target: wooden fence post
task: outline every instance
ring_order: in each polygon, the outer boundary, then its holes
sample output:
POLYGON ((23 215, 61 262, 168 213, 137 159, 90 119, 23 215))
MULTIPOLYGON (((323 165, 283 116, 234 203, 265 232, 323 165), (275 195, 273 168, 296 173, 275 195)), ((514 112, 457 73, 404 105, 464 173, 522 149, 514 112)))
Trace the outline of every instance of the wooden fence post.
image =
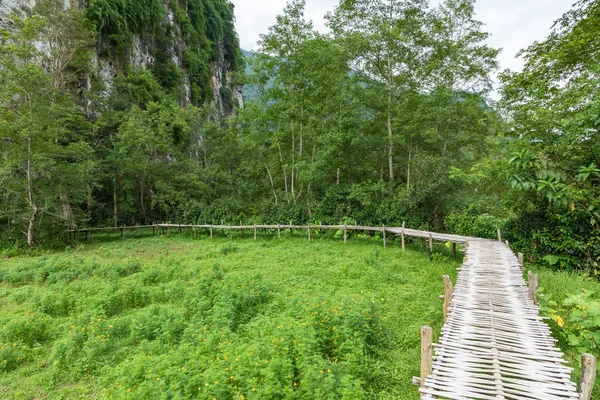
POLYGON ((448 316, 449 306, 452 298, 453 292, 453 285, 451 280, 449 276, 444 274, 443 278, 444 290, 444 302, 443 309, 444 323, 446 323, 448 316))
POLYGON ((382 225, 383 239, 383 245, 385 249, 386 247, 386 232, 385 225, 382 225))
POLYGON ((230 224, 229 229, 229 239, 232 240, 232 227, 230 224))
POLYGON ((354 235, 355 240, 357 240, 357 223, 355 220, 355 224, 354 235))
POLYGON ((178 224, 178 234, 181 234, 182 232, 181 224, 178 224))
POLYGON ((197 233, 196 226, 193 226, 193 235, 194 239, 197 239, 197 233))
POLYGON ((524 264, 523 253, 520 253, 519 251, 518 256, 518 263, 520 264, 521 270, 524 268, 524 264))
POLYGON ((322 221, 319 221, 319 238, 322 238, 322 221))
POLYGON ((498 241, 501 242, 502 242, 502 237, 500 228, 497 229, 498 241))
POLYGON ((256 224, 253 225, 254 238, 255 242, 257 239, 257 231, 256 224))
POLYGON ((280 226, 278 223, 277 228, 278 239, 281 239, 280 226))
POLYGON ((510 242, 507 240, 505 240, 505 244, 509 249, 510 247, 510 242))
POLYGON ((293 236, 292 221, 291 219, 290 222, 290 236, 293 236))
POLYGON ((344 244, 346 244, 347 240, 347 225, 345 221, 344 223, 344 244))
POLYGON ((209 228, 210 230, 210 238, 212 241, 213 237, 213 225, 211 224, 209 228))
POLYGON ((310 223, 308 223, 308 241, 310 242, 311 240, 310 223))
POLYGON ((580 400, 591 400, 591 397, 596 377, 596 373, 597 361, 593 355, 589 354, 582 354, 582 366, 581 370, 579 388, 580 400))
POLYGON ((155 225, 153 222, 152 228, 153 232, 153 237, 155 234, 155 225))
POLYGON ((121 234, 121 237, 123 240, 124 236, 124 226, 123 224, 120 230, 121 234))
POLYGON ((456 243, 454 241, 452 244, 452 256, 455 261, 457 257, 456 247, 456 243))
POLYGON ((529 297, 536 305, 538 304, 537 299, 538 279, 537 275, 529 271, 528 275, 529 285, 529 297))
POLYGON ((433 261, 433 239, 431 233, 429 236, 429 245, 430 257, 430 261, 433 261))
POLYGON ((402 230, 401 233, 401 239, 402 251, 405 252, 406 250, 405 243, 405 239, 404 230, 402 230))
POLYGON ((420 377, 421 379, 420 384, 421 388, 425 386, 425 382, 427 377, 433 373, 432 364, 432 328, 428 326, 422 326, 421 329, 421 368, 420 377))

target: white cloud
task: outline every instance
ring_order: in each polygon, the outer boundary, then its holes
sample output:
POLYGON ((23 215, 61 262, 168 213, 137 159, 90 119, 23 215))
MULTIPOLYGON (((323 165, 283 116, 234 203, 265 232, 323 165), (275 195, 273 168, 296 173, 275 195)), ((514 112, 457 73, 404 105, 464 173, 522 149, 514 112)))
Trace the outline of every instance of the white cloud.
MULTIPOLYGON (((479 0, 476 6, 477 18, 486 24, 485 29, 492 34, 489 43, 492 47, 504 49, 499 58, 502 69, 509 68, 517 71, 522 68, 522 61, 514 58, 519 50, 528 46, 534 42, 542 40, 547 36, 554 21, 571 8, 571 3, 576 0, 479 0)), ((256 49, 256 44, 259 38, 259 34, 267 32, 268 27, 275 23, 277 15, 282 12, 287 0, 230 0, 235 4, 236 24, 242 48, 247 49, 256 49)), ((315 28, 322 32, 326 30, 323 18, 326 12, 332 10, 338 2, 337 0, 307 0, 306 17, 314 22, 315 28)))

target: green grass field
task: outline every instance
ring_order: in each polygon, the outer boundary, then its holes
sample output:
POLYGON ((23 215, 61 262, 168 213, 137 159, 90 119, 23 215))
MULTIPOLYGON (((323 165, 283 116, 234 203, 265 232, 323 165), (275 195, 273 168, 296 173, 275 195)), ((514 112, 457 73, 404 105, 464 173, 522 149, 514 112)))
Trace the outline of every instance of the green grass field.
MULTIPOLYGON (((436 246, 434 262, 416 245, 404 254, 393 241, 384 250, 380 239, 361 237, 344 245, 338 236, 308 241, 298 233, 285 232, 281 241, 272 234, 260 234, 258 241, 236 235, 232 241, 219 232, 212 241, 203 235, 198 240, 178 235, 150 237, 132 233, 123 241, 116 235, 94 235, 94 241, 57 253, 0 259, 0 399, 189 399, 418 399, 417 390, 409 381, 419 374, 420 325, 431 325, 438 336, 442 325, 442 275, 449 274, 455 281, 457 262, 451 260, 446 246, 436 246)), ((580 276, 541 269, 537 271, 541 287, 558 301, 583 289, 598 290, 598 283, 580 276)), ((570 364, 577 369, 580 355, 560 340, 570 364)))
POLYGON ((223 237, 193 239, 186 236, 132 238, 80 245, 77 249, 35 257, 12 258, 0 261, 0 397, 4 399, 75 399, 82 398, 147 399, 316 399, 418 399, 417 389, 410 384, 411 377, 419 375, 420 325, 431 325, 436 335, 440 332, 442 317, 442 275, 449 274, 455 279, 457 263, 450 260, 445 246, 438 246, 433 262, 417 247, 402 254, 396 242, 383 249, 380 239, 352 238, 345 246, 337 236, 309 242, 296 231, 295 237, 274 238, 262 234, 257 241, 237 236, 233 241, 223 237))

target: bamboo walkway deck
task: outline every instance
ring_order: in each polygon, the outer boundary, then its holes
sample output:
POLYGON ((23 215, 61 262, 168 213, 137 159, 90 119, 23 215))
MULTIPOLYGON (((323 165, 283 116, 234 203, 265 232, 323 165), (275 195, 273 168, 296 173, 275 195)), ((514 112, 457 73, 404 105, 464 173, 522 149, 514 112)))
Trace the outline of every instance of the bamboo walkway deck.
POLYGON ((548 400, 579 399, 576 386, 570 379, 572 369, 565 366, 563 355, 556 346, 548 327, 539 315, 539 308, 528 296, 528 290, 521 268, 515 256, 507 246, 498 241, 464 238, 467 247, 465 261, 460 270, 450 307, 447 321, 442 330, 440 344, 435 346, 433 372, 420 390, 422 399, 481 399, 548 400))

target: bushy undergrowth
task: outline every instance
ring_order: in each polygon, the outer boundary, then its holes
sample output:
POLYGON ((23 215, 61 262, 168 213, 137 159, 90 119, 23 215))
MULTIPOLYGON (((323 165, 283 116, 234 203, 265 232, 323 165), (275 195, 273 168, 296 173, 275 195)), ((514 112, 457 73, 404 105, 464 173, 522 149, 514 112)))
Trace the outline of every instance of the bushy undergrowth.
MULTIPOLYGON (((175 240, 143 239, 139 248, 131 241, 105 245, 91 251, 79 247, 72 253, 8 260, 0 264, 0 304, 4 311, 0 317, 0 391, 3 398, 18 398, 36 393, 43 398, 81 398, 91 396, 115 399, 224 399, 245 398, 264 399, 301 398, 356 399, 369 398, 391 385, 381 377, 392 375, 390 365, 385 363, 386 355, 406 339, 397 337, 396 323, 389 320, 383 298, 373 294, 374 282, 387 286, 407 284, 391 263, 392 257, 380 255, 380 244, 364 238, 366 249, 358 247, 356 253, 369 252, 357 261, 341 258, 337 249, 342 243, 319 244, 320 249, 305 259, 306 242, 292 239, 289 248, 281 242, 229 242, 224 239, 197 241, 175 240), (74 393, 68 387, 83 380, 90 381, 89 389, 74 393), (347 269, 354 262, 362 267, 358 270, 347 269), (281 275, 276 268, 287 268, 287 273, 281 275), (308 276, 306 264, 315 269, 308 276), (337 276, 348 281, 334 283, 337 276)), ((405 325, 411 346, 418 342, 418 320, 414 325, 405 325)), ((452 266, 442 258, 432 264, 433 270, 452 266)), ((419 304, 407 305, 407 317, 419 304)), ((441 309, 435 306, 434 320, 438 320, 441 309)), ((414 375, 418 366, 416 362, 409 368, 414 375)), ((437 291, 430 294, 434 304, 437 291)))

